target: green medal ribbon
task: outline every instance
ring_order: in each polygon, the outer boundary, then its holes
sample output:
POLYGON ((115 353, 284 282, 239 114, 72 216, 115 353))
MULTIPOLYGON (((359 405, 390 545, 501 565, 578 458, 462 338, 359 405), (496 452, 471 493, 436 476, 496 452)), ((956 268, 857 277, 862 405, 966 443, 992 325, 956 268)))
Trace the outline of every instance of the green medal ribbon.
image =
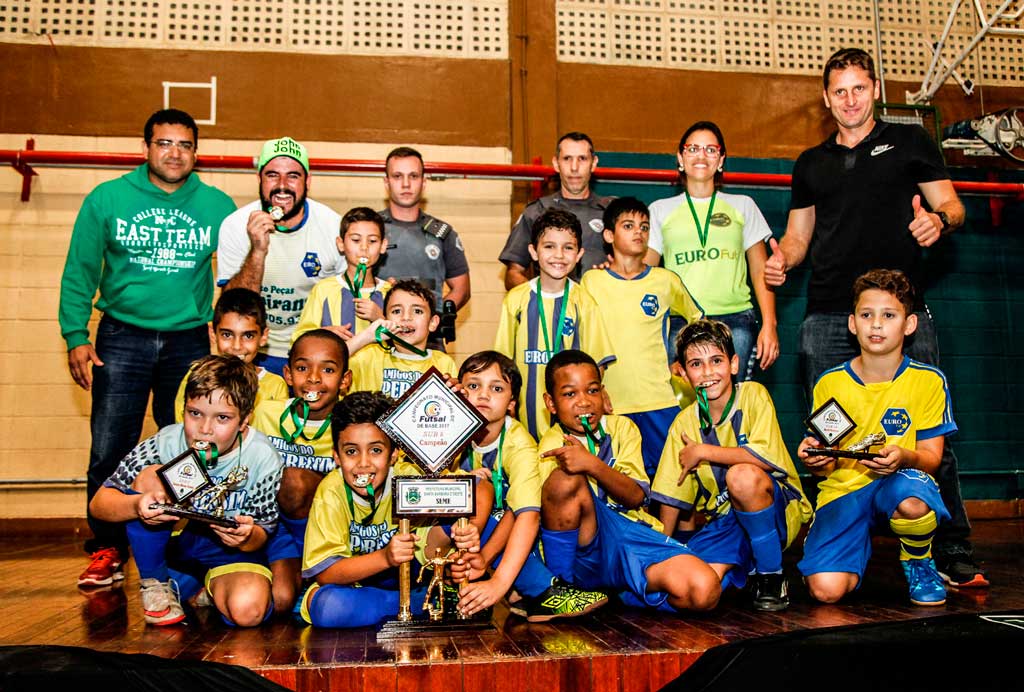
POLYGON ((597 449, 594 441, 600 442, 600 438, 590 426, 588 417, 581 417, 581 422, 585 432, 589 451, 592 455, 597 456, 597 449))
POLYGON ((710 227, 710 223, 713 213, 714 205, 717 191, 714 191, 710 199, 709 206, 706 218, 703 227, 702 227, 693 203, 688 192, 684 193, 697 229, 699 240, 702 248, 706 246, 710 227))
POLYGON ((495 495, 495 507, 500 510, 504 508, 503 501, 502 463, 503 447, 506 429, 503 423, 498 442, 496 460, 491 472, 495 495))
POLYGON ((549 329, 546 318, 544 306, 544 298, 538 279, 537 290, 538 315, 540 330, 543 335, 546 352, 551 356, 561 351, 563 345, 563 341, 561 337, 563 332, 570 289, 570 283, 567 279, 562 298, 562 303, 557 323, 553 325, 556 329, 556 337, 555 349, 552 351, 549 335, 549 329))
POLYGON ((428 354, 426 350, 420 349, 407 342, 396 335, 382 325, 376 328, 375 333, 375 341, 382 347, 389 352, 394 350, 394 345, 396 344, 404 347, 420 357, 426 357, 428 354), (392 344, 385 343, 386 340, 390 340, 392 344))
MULTIPOLYGON (((371 482, 366 488, 370 510, 369 514, 360 522, 363 526, 367 526, 371 524, 373 520, 376 511, 376 507, 374 489, 371 482)), ((346 496, 351 518, 355 520, 355 508, 352 491, 347 483, 343 483, 345 488, 346 496)))
POLYGON ((208 448, 204 449, 192 448, 204 469, 208 469, 216 466, 217 461, 219 454, 218 449, 216 444, 212 442, 208 442, 208 448))
POLYGON ((733 386, 731 394, 721 417, 718 422, 713 424, 710 409, 710 405, 707 396, 706 388, 698 388, 697 393, 698 412, 700 428, 704 431, 708 431, 725 421, 733 405, 736 394, 736 387, 733 386))
POLYGON ((367 266, 364 262, 360 262, 357 266, 354 278, 350 280, 347 270, 343 275, 345 281, 353 295, 353 297, 357 299, 361 298, 361 291, 367 270, 367 266))
POLYGON ((309 405, 304 399, 295 398, 283 411, 279 420, 279 429, 283 439, 290 443, 294 443, 299 437, 311 442, 316 440, 323 436, 330 427, 330 417, 326 419, 313 437, 308 437, 305 433, 305 427, 309 420, 309 405), (296 430, 290 434, 285 427, 285 423, 290 418, 296 430), (301 404, 302 413, 301 417, 297 412, 298 404, 301 404))

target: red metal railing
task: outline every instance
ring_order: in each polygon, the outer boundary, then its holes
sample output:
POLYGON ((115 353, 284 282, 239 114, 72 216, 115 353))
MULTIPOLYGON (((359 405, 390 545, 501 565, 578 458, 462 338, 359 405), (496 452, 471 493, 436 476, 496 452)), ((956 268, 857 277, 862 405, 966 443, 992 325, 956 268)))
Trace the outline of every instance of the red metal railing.
MULTIPOLYGON (((29 139, 24 150, 0 150, 0 164, 12 165, 23 177, 22 202, 29 199, 31 178, 39 167, 99 168, 131 168, 139 165, 145 160, 141 154, 92 152, 34 151, 34 141, 29 139)), ((543 180, 552 175, 552 169, 546 165, 526 164, 486 164, 443 162, 425 163, 425 174, 435 178, 543 180)), ((332 175, 359 175, 384 174, 384 161, 374 160, 310 159, 311 170, 332 175)), ((594 176, 602 181, 672 183, 677 179, 677 171, 670 170, 612 168, 597 168, 594 176)), ((1024 183, 954 181, 954 186, 960 193, 993 196, 1008 196, 1024 201, 1024 183)), ((790 186, 792 176, 785 174, 725 172, 725 182, 734 185, 783 188, 790 186)), ((243 156, 199 156, 197 169, 233 172, 251 172, 255 166, 255 158, 243 156)))

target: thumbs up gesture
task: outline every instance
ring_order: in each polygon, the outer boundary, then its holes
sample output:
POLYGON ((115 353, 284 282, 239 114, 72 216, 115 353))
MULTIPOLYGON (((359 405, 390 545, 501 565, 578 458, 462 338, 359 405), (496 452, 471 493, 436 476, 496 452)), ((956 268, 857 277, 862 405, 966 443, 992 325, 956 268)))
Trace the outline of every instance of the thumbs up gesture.
POLYGON ((912 235, 921 247, 928 247, 934 244, 940 237, 943 224, 940 217, 936 214, 928 212, 921 206, 921 195, 917 194, 912 198, 912 206, 914 217, 908 227, 912 235))
POLYGON ((681 472, 676 485, 682 485, 688 474, 692 472, 695 467, 704 460, 703 456, 704 454, 703 445, 691 439, 683 432, 680 436, 684 446, 679 453, 679 462, 681 472))
POLYGON ((765 263, 765 267, 764 276, 766 284, 770 286, 780 286, 785 282, 787 267, 786 258, 778 244, 774 238, 769 238, 769 245, 771 253, 765 263))

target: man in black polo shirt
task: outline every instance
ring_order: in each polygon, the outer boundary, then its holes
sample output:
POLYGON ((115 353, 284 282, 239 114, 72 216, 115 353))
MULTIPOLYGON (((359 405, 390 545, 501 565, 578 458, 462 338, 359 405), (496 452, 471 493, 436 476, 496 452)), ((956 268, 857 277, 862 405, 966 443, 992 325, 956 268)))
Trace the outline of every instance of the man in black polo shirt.
MULTIPOLYGON (((506 265, 505 285, 506 291, 534 277, 532 269, 533 263, 528 251, 531 225, 548 209, 559 208, 574 214, 580 221, 584 234, 583 247, 585 254, 576 267, 571 278, 578 281, 584 271, 608 261, 603 238, 603 212, 611 198, 595 195, 590 189, 591 176, 598 163, 591 138, 583 132, 570 132, 563 135, 556 144, 556 154, 552 160, 552 166, 559 175, 560 188, 558 193, 540 198, 527 205, 512 230, 498 259, 506 265)), ((647 263, 656 266, 661 257, 656 251, 648 250, 647 263)))
MULTIPOLYGON (((938 350, 935 327, 923 299, 922 249, 933 245, 942 235, 964 224, 964 211, 936 145, 921 127, 875 121, 874 104, 880 91, 871 56, 861 49, 842 49, 830 57, 824 69, 824 99, 837 124, 838 132, 799 156, 793 171, 791 208, 785 234, 766 264, 765 278, 769 285, 782 285, 787 270, 801 263, 809 252, 811 269, 806 316, 799 332, 804 381, 809 401, 814 384, 823 371, 852 358, 859 352, 847 326, 854 278, 873 268, 901 269, 907 274, 915 288, 918 328, 905 347, 910 358, 938 366, 938 350)), ((983 572, 973 563, 969 538, 970 527, 961 498, 955 456, 947 444, 937 478, 952 520, 941 524, 933 546, 938 569, 953 586, 988 586, 983 572)))

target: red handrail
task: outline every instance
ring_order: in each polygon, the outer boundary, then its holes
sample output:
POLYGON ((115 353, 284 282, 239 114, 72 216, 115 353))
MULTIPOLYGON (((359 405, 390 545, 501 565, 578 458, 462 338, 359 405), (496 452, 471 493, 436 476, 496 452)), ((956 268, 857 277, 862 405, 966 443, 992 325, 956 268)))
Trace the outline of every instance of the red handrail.
MULTIPOLYGON (((40 151, 28 148, 21 150, 0 150, 0 164, 9 164, 25 177, 22 199, 27 202, 28 181, 35 173, 32 167, 116 168, 129 168, 140 165, 145 159, 141 154, 92 152, 52 151, 40 151)), ((488 179, 543 180, 554 174, 549 166, 524 164, 489 164, 446 162, 427 162, 424 167, 428 176, 488 179)), ((679 175, 673 170, 610 168, 596 168, 595 177, 603 181, 673 183, 679 175)), ((384 174, 384 161, 377 160, 322 159, 310 159, 310 170, 332 174, 384 174)), ((997 196, 1010 196, 1024 201, 1024 183, 961 181, 954 181, 954 187, 961 193, 997 196)), ((790 187, 792 177, 787 174, 725 172, 724 179, 728 184, 765 187, 790 187)), ((203 156, 198 157, 197 167, 201 170, 217 170, 241 172, 253 171, 255 164, 254 158, 243 156, 203 156)))

